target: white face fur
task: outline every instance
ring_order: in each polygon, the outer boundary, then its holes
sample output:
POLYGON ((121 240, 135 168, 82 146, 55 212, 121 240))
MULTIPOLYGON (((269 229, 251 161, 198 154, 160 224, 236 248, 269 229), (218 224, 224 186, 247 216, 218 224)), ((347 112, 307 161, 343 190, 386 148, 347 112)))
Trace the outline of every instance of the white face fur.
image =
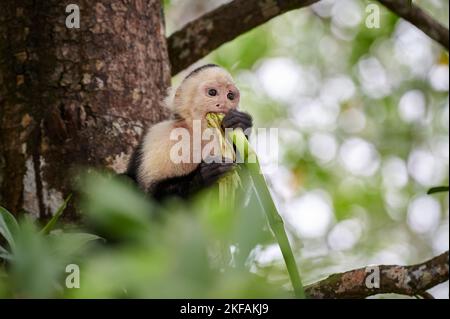
POLYGON ((240 99, 240 93, 236 86, 230 74, 222 68, 216 67, 212 67, 200 71, 199 73, 191 76, 184 81, 177 90, 174 99, 174 110, 186 120, 203 119, 207 113, 211 112, 226 113, 231 109, 237 109, 240 99))

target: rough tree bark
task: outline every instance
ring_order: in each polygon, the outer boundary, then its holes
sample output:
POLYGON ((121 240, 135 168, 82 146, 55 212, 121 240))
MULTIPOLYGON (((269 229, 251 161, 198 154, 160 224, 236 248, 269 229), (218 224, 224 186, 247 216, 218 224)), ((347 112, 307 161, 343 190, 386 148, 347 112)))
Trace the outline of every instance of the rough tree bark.
MULTIPOLYGON (((108 167, 117 171, 124 170, 129 155, 146 125, 159 120, 165 116, 165 112, 159 103, 170 81, 170 70, 160 0, 142 0, 128 1, 116 0, 76 1, 81 10, 81 29, 69 29, 65 27, 66 6, 73 1, 48 0, 44 1, 24 0, 1 0, 0 5, 0 198, 2 205, 16 213, 24 209, 39 218, 46 218, 59 206, 70 191, 72 169, 81 166, 108 167)), ((70 209, 65 216, 75 217, 70 209)))

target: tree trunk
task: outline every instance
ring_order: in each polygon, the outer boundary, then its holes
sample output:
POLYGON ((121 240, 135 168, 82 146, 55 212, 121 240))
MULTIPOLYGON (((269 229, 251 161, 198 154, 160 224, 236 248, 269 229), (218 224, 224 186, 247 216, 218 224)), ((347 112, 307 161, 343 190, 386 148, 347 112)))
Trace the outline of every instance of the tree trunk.
MULTIPOLYGON (((125 169, 129 156, 146 126, 163 118, 166 114, 160 103, 170 80, 170 72, 160 0, 116 0, 76 1, 81 10, 80 29, 70 29, 66 27, 66 6, 74 1, 46 0, 0 0, 0 204, 16 214, 23 209, 37 217, 47 219, 62 203, 64 198, 70 193, 73 180, 73 169, 84 166, 105 167, 121 172, 125 169)), ((67 216, 71 219, 75 217, 73 209, 69 209, 67 216)))

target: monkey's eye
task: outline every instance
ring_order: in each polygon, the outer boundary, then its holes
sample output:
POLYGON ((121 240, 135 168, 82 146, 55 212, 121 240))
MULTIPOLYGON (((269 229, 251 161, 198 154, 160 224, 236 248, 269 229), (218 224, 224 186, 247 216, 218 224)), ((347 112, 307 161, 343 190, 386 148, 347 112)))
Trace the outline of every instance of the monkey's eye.
POLYGON ((208 95, 211 96, 216 96, 217 94, 217 90, 215 89, 209 89, 208 91, 208 95))
POLYGON ((232 92, 230 92, 227 94, 227 98, 232 101, 233 100, 235 99, 235 94, 232 92))

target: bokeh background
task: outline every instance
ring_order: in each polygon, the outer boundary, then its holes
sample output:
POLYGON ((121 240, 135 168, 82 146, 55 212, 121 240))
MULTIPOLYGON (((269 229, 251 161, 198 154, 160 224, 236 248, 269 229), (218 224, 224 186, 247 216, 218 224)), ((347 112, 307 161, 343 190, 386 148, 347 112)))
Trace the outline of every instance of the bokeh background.
MULTIPOLYGON (((272 191, 300 258, 305 281, 312 282, 327 274, 370 264, 410 264, 425 260, 449 249, 449 218, 448 193, 425 195, 430 186, 448 185, 449 149, 449 76, 448 53, 420 31, 375 2, 355 0, 324 0, 308 8, 285 14, 223 46, 198 63, 213 62, 226 67, 234 76, 242 92, 241 108, 248 111, 254 116, 256 127, 279 128, 279 147, 278 158, 272 153, 259 150, 272 191), (365 23, 368 4, 377 4, 381 11, 380 28, 369 29, 365 23)), ((227 1, 166 0, 167 26, 169 34, 191 20, 227 1)), ((276 277, 283 263, 278 246, 274 244, 258 246, 256 257, 258 264, 270 276, 276 277)), ((448 27, 449 2, 444 0, 422 0, 414 2, 448 27)), ((435 297, 448 298, 448 282, 430 291, 435 297)), ((184 77, 183 73, 174 79, 175 85, 184 77)))

